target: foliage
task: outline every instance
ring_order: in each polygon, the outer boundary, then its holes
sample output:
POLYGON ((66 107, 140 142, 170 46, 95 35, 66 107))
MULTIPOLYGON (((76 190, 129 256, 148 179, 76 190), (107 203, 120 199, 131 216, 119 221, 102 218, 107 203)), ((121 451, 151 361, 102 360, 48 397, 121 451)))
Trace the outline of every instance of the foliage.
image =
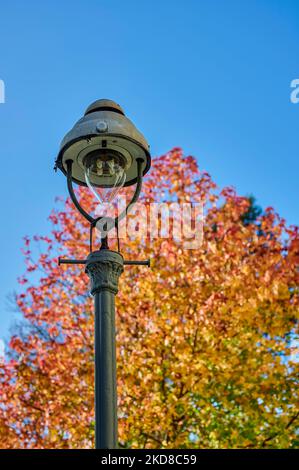
POLYGON ((241 217, 242 222, 246 225, 251 224, 249 223, 254 223, 262 213, 262 209, 256 203, 255 197, 251 195, 252 196, 248 196, 249 206, 247 210, 241 217))
MULTIPOLYGON (((123 243, 125 258, 150 257, 155 261, 152 269, 141 267, 127 267, 120 281, 120 290, 117 300, 117 348, 120 446, 136 448, 195 448, 298 447, 299 441, 296 425, 298 414, 298 361, 296 357, 296 342, 298 338, 298 278, 299 236, 297 227, 289 227, 271 208, 244 224, 243 219, 250 209, 250 199, 238 196, 232 188, 218 190, 208 174, 199 171, 194 157, 184 157, 180 149, 174 149, 167 154, 154 160, 151 172, 146 178, 142 199, 147 204, 161 199, 183 201, 204 201, 206 205, 203 244, 195 250, 184 250, 174 239, 132 240, 123 243)), ((88 254, 87 225, 68 200, 61 210, 57 209, 49 216, 54 228, 49 237, 33 237, 41 246, 41 255, 33 261, 34 244, 26 237, 24 254, 27 268, 26 275, 19 280, 24 289, 15 300, 25 320, 14 332, 9 344, 10 356, 0 368, 0 438, 2 448, 87 448, 93 446, 94 431, 93 412, 93 311, 92 300, 87 292, 88 279, 81 266, 57 267, 57 256, 62 254, 80 259, 88 254)), ((78 192, 82 205, 92 207, 91 198, 83 188, 78 192)))

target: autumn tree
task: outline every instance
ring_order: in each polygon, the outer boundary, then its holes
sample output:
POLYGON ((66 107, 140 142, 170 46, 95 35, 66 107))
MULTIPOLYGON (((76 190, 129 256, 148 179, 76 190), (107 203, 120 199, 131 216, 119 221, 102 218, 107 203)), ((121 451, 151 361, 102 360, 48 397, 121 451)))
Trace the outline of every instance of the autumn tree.
MULTIPOLYGON (((296 428, 298 413, 298 285, 299 236, 297 227, 291 227, 271 208, 253 215, 251 198, 239 197, 232 188, 218 189, 207 173, 199 171, 195 158, 184 157, 180 149, 176 149, 154 160, 152 170, 145 180, 142 201, 148 205, 154 201, 205 202, 204 241, 197 249, 185 249, 173 238, 139 239, 122 241, 122 249, 126 258, 149 257, 153 259, 153 268, 127 267, 120 280, 120 290, 117 300, 117 360, 119 412, 119 443, 121 447, 144 448, 233 448, 264 447, 269 448, 298 447, 299 440, 296 428)), ((19 280, 23 291, 15 299, 24 319, 15 329, 10 341, 6 360, 0 369, 1 390, 0 423, 1 448, 87 448, 93 446, 94 433, 93 336, 93 304, 88 292, 88 279, 82 266, 57 267, 58 255, 83 259, 88 253, 88 227, 67 198, 49 217, 53 226, 50 235, 25 239, 26 275, 19 280), (41 253, 35 258, 37 243, 41 253)), ((94 207, 91 197, 83 188, 78 193, 83 207, 94 207)))

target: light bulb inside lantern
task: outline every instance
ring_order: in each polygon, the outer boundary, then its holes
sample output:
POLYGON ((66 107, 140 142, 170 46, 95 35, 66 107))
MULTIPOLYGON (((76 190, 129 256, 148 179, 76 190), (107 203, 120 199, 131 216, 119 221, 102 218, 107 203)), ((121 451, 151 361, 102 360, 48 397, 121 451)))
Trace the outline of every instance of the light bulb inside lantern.
POLYGON ((84 164, 85 176, 86 184, 101 204, 102 203, 111 203, 115 198, 120 190, 124 185, 126 178, 125 164, 122 156, 119 152, 112 150, 100 149, 90 153, 85 157, 84 164))

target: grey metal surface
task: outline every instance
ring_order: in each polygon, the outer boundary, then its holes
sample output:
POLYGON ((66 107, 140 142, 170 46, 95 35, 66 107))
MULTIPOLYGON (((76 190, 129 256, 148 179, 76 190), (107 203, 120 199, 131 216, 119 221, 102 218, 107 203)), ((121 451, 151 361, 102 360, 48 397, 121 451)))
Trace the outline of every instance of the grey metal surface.
POLYGON ((86 186, 84 174, 84 158, 91 152, 100 148, 111 149, 121 153, 128 165, 125 186, 131 185, 136 181, 137 173, 136 159, 140 158, 144 161, 142 170, 144 175, 149 169, 151 162, 148 143, 143 135, 127 117, 123 113, 122 108, 111 100, 99 100, 88 107, 87 112, 74 126, 66 135, 61 143, 60 151, 56 160, 56 166, 66 175, 66 164, 67 160, 73 160, 72 177, 73 181, 78 184, 86 186))
POLYGON ((106 99, 100 99, 95 101, 90 105, 89 105, 85 112, 85 116, 86 115, 92 112, 99 110, 109 109, 115 111, 113 112, 118 112, 124 115, 124 111, 121 106, 112 100, 106 99))

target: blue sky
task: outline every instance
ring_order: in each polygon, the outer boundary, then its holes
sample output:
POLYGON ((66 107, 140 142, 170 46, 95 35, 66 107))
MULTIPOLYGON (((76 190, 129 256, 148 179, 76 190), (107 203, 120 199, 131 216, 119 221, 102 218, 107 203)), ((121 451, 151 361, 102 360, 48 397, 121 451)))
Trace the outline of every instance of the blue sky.
POLYGON ((52 171, 60 140, 93 100, 104 97, 116 100, 148 138, 154 155, 163 153, 175 146, 181 146, 187 154, 195 154, 202 169, 208 170, 219 185, 234 185, 240 194, 254 194, 261 206, 272 205, 291 224, 298 224, 299 176, 298 149, 299 104, 291 104, 290 97, 292 80, 299 77, 299 1, 268 0, 226 0, 145 1, 71 0, 44 2, 29 0, 0 3, 0 79, 4 80, 6 88, 6 103, 0 104, 1 206, 1 227, 0 338, 6 336, 15 315, 7 308, 6 297, 17 288, 16 278, 23 273, 22 236, 49 232, 47 219, 56 195, 66 195, 65 179, 52 171))

